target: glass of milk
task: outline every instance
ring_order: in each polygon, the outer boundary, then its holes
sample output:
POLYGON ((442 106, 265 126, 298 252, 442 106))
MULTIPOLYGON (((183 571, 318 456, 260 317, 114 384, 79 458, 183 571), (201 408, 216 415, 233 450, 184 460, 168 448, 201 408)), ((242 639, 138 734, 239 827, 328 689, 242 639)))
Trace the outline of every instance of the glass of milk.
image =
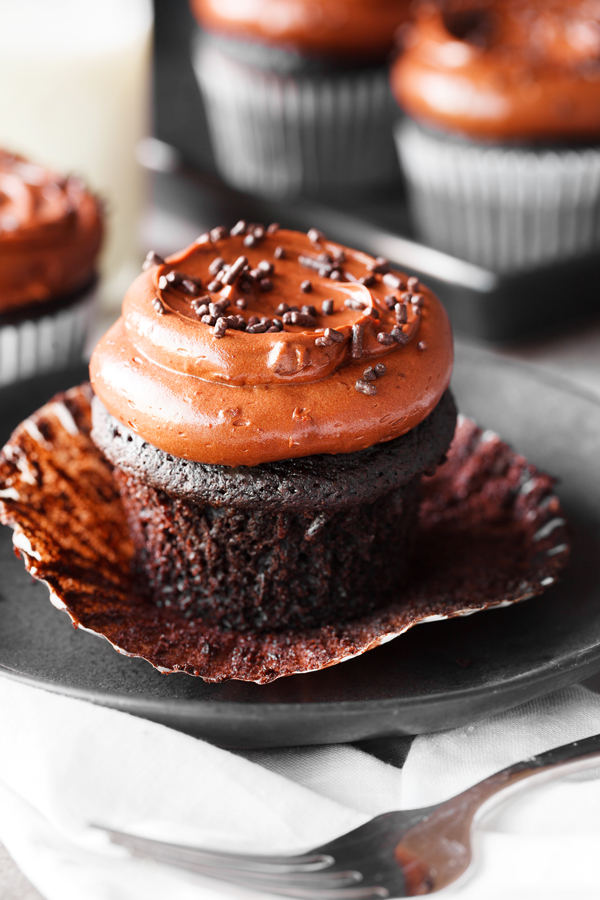
POLYGON ((135 154, 137 143, 148 134, 150 118, 150 79, 152 20, 152 0, 0 0, 0 146, 64 173, 82 175, 89 187, 107 201, 107 235, 101 266, 104 279, 104 294, 108 303, 120 303, 124 289, 139 270, 138 227, 144 196, 144 178, 135 154))

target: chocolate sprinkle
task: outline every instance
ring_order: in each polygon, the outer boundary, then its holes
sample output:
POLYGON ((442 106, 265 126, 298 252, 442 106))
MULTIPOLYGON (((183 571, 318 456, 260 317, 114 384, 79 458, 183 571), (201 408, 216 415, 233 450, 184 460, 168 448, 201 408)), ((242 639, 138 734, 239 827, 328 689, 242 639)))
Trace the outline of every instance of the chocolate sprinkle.
POLYGON ((389 295, 385 296, 384 301, 389 309, 394 309, 398 299, 393 293, 389 295))
POLYGON ((323 301, 322 306, 322 314, 327 316, 333 314, 334 310, 334 303, 333 299, 328 299, 323 301))
POLYGON ((158 280, 158 286, 159 290, 166 290, 169 286, 167 279, 165 275, 161 275, 158 280))
POLYGON ((385 332, 381 332, 376 335, 378 342, 384 345, 390 345, 396 341, 393 335, 385 332))
POLYGON ((209 273, 214 276, 222 269, 225 264, 225 260, 221 257, 215 257, 212 261, 209 266, 209 273))
POLYGON ((262 278, 259 283, 261 292, 269 292, 273 290, 273 281, 269 278, 262 278))
POLYGON ((389 261, 382 257, 378 257, 375 261, 368 264, 367 267, 372 272, 380 274, 386 274, 389 270, 389 261))
POLYGON ((274 265, 270 261, 262 259, 258 264, 257 268, 262 272, 268 275, 272 274, 274 270, 274 265))
POLYGON ((402 280, 391 272, 383 275, 383 283, 394 290, 400 289, 402 285, 402 280))
POLYGON ((367 307, 364 312, 365 314, 366 315, 370 317, 375 319, 379 319, 380 317, 379 311, 374 307, 370 306, 372 307, 367 307))
POLYGON ((418 349, 421 351, 423 351, 427 349, 427 343, 424 341, 420 341, 418 344, 418 349))
POLYGON ((163 304, 159 298, 155 297, 152 302, 152 305, 154 309, 159 315, 163 315, 165 313, 165 309, 163 304))
POLYGON ((290 310, 290 308, 288 304, 282 301, 276 309, 276 313, 280 315, 282 315, 290 310))
POLYGON ((312 257, 303 255, 298 255, 298 262, 304 267, 317 272, 322 277, 327 277, 331 272, 332 266, 325 264, 321 261, 312 257))
POLYGON ((373 367, 369 366, 363 371, 363 379, 368 382, 376 381, 377 376, 373 367))
POLYGON ((244 238, 243 242, 244 246, 249 248, 254 247, 257 243, 256 237, 252 234, 247 234, 244 238))
POLYGON ((355 386, 356 391, 360 392, 366 395, 372 396, 377 394, 377 387, 373 384, 366 381, 362 379, 357 379, 355 386))
POLYGON ((207 285, 207 289, 211 292, 216 292, 220 290, 221 290, 222 286, 221 282, 218 280, 213 280, 207 285))
POLYGON ((237 258, 223 279, 223 283, 226 285, 232 285, 248 263, 248 261, 246 257, 242 255, 237 258))
POLYGON ((247 306, 247 302, 244 298, 240 298, 235 301, 237 307, 241 309, 245 309, 247 306))
POLYGON ((375 284, 376 280, 374 274, 368 274, 370 275, 360 277, 357 282, 367 287, 370 287, 375 284))
POLYGON ((275 222, 274 222, 269 225, 267 229, 267 233, 271 235, 276 233, 280 228, 280 227, 279 223, 275 222))
POLYGON ((319 244, 324 242, 325 237, 322 232, 315 228, 310 228, 306 235, 313 244, 319 244))
POLYGON ((399 325, 407 323, 407 308, 405 303, 397 303, 394 308, 396 315, 396 321, 399 325))
POLYGON ((276 247, 274 252, 274 256, 276 259, 280 259, 285 258, 285 251, 283 247, 279 246, 277 247, 276 247))
POLYGON ((316 338, 315 343, 316 346, 323 347, 331 346, 333 344, 333 340, 329 337, 323 335, 316 338))
POLYGON ((301 310, 302 314, 309 315, 315 317, 317 316, 316 308, 312 305, 302 305, 301 310))
POLYGON ((401 326, 396 326, 392 329, 391 336, 394 341, 401 345, 407 344, 410 338, 408 334, 402 330, 401 326))
POLYGON ((407 281, 407 286, 410 291, 418 291, 420 286, 419 279, 415 276, 410 276, 407 281))
POLYGON ((222 338, 225 334, 227 330, 227 319, 222 316, 217 319, 213 331, 213 336, 216 338, 222 338))
POLYGON ((218 226, 210 231, 210 240, 214 243, 222 239, 228 235, 229 231, 226 227, 222 226, 218 226))
POLYGON ((360 359, 363 354, 363 344, 364 328, 359 324, 354 324, 352 327, 352 336, 351 355, 353 359, 360 359))
POLYGON ((329 276, 331 280, 336 281, 340 281, 342 278, 342 272, 338 269, 334 269, 329 276))
POLYGON ((383 377, 386 373, 387 369, 385 363, 377 363, 374 367, 375 374, 378 378, 383 377))
POLYGON ((317 323, 314 317, 300 312, 290 311, 283 314, 283 323, 307 327, 315 327, 317 323))
POLYGON ((202 284, 200 279, 194 278, 190 276, 183 277, 181 284, 181 288, 189 295, 196 297, 199 295, 202 289, 202 284))
POLYGON ((304 280, 300 285, 301 292, 308 293, 312 292, 312 283, 308 280, 304 280))
POLYGON ((342 342, 344 339, 344 335, 340 332, 332 328, 326 328, 324 333, 326 337, 331 339, 336 342, 342 342))
POLYGON ((144 261, 142 266, 142 270, 145 271, 153 266, 165 264, 165 260, 158 254, 154 251, 150 250, 148 253, 144 261))
POLYGON ((240 235, 245 233, 247 226, 246 220, 239 220, 231 230, 229 235, 234 236, 240 235))

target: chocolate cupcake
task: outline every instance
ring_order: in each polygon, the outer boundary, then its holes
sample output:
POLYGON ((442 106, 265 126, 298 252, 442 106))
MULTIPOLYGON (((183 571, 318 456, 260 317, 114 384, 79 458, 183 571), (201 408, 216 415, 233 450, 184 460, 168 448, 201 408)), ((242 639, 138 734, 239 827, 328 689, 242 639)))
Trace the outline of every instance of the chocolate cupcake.
POLYGON ((395 137, 406 177, 416 226, 423 238, 438 248, 499 271, 515 270, 553 259, 566 258, 592 251, 600 245, 600 9, 586 0, 447 0, 423 3, 406 35, 404 51, 392 68, 391 86, 402 109, 411 117, 400 123, 395 137))
POLYGON ((230 232, 219 227, 167 261, 150 254, 146 269, 126 293, 122 316, 94 350, 90 369, 95 395, 92 438, 113 466, 136 551, 135 564, 147 583, 151 600, 158 606, 172 606, 188 616, 238 631, 301 627, 346 621, 399 596, 407 577, 422 474, 434 471, 451 442, 457 417, 448 389, 452 364, 452 338, 446 313, 435 296, 415 279, 391 270, 387 262, 334 244, 314 230, 306 234, 239 223, 230 232))
POLYGON ((78 178, 65 178, 15 155, 0 150, 0 387, 34 375, 65 367, 80 360, 88 333, 94 302, 97 277, 95 268, 103 233, 102 218, 99 204, 78 178))
POLYGON ((198 33, 193 50, 194 66, 207 111, 216 162, 225 180, 241 190, 279 196, 373 187, 397 182, 399 173, 391 135, 396 110, 387 79, 387 64, 396 30, 407 18, 409 0, 342 0, 334 5, 308 0, 263 0, 250 4, 228 4, 220 0, 191 0, 192 10, 204 30, 198 33))

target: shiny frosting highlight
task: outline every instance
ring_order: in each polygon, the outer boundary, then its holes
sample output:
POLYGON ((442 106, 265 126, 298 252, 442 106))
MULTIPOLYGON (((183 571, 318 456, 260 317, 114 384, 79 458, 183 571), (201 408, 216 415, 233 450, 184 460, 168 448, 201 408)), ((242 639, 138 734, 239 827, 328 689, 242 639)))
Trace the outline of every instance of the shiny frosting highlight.
POLYGON ((390 270, 386 262, 330 242, 317 232, 273 231, 240 224, 231 233, 219 228, 165 262, 156 257, 126 293, 121 316, 93 352, 90 369, 94 390, 110 413, 153 445, 180 458, 229 466, 250 465, 322 453, 350 453, 394 438, 414 428, 436 406, 449 383, 453 356, 451 331, 445 310, 435 296, 415 279, 390 270))
POLYGON ((382 62, 393 48, 395 31, 408 17, 410 0, 315 0, 191 0, 191 7, 198 21, 208 30, 234 38, 247 39, 282 47, 311 56, 333 57, 358 62, 382 62))
POLYGON ((424 124, 483 140, 537 142, 596 142, 600 137, 600 4, 594 0, 449 0, 440 3, 422 2, 414 22, 404 34, 404 50, 395 63, 390 77, 396 99, 408 114, 424 124))
POLYGON ((79 178, 64 178, 19 156, 0 151, 0 315, 22 306, 60 297, 83 287, 92 279, 103 233, 101 212, 98 201, 89 193, 79 178))

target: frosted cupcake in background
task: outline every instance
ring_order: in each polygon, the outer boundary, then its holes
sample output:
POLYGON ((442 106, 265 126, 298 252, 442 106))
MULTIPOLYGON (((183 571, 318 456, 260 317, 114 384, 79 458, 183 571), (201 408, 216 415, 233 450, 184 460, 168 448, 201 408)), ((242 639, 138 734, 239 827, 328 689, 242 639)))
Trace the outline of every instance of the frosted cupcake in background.
POLYGON ((230 0, 191 0, 192 9, 203 30, 196 37, 193 52, 194 66, 206 106, 216 162, 225 181, 244 191, 280 197, 334 191, 346 188, 361 189, 395 183, 400 177, 391 133, 397 113, 388 82, 388 62, 397 28, 407 19, 410 0, 256 0, 241 3, 230 0))
POLYGON ((396 142, 408 185, 415 226, 423 238, 436 247, 496 270, 510 271, 555 259, 577 256, 600 247, 600 4, 591 0, 450 0, 419 5, 414 23, 405 30, 403 51, 391 70, 392 90, 408 117, 397 124, 396 142))
POLYGON ((91 322, 97 278, 95 268, 103 233, 102 217, 99 204, 78 178, 64 178, 21 157, 0 150, 0 386, 4 386, 37 374, 63 368, 80 360, 91 322))

